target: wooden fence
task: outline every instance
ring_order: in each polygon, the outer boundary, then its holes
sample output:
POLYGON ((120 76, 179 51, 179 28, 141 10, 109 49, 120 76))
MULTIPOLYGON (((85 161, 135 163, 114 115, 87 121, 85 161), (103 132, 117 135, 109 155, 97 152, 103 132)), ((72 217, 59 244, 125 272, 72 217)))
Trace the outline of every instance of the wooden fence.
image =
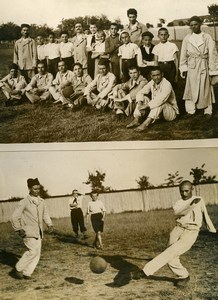
MULTIPOLYGON (((101 194, 100 193, 99 198, 104 204, 108 213, 118 213, 132 211, 148 211, 158 209, 170 209, 175 202, 180 196, 178 187, 166 187, 164 188, 156 188, 145 190, 137 190, 119 191, 101 194)), ((52 218, 60 218, 69 216, 69 208, 68 203, 70 195, 52 197, 45 200, 49 213, 52 218)), ((195 194, 200 195, 204 198, 206 205, 218 204, 218 183, 206 184, 195 187, 195 194)), ((12 214, 16 207, 17 207, 18 201, 7 200, 5 201, 0 201, 0 222, 5 222, 9 221, 12 214)), ((85 195, 83 201, 83 211, 86 212, 88 202, 92 200, 89 195, 85 195)))

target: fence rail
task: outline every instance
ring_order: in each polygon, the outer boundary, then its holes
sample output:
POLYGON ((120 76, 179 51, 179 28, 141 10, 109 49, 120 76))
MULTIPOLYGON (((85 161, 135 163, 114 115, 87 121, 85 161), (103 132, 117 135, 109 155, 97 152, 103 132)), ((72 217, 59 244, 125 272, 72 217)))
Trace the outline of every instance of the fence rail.
MULTIPOLYGON (((100 194, 99 198, 104 204, 108 213, 118 213, 132 211, 148 211, 158 209, 168 209, 172 207, 175 202, 180 196, 178 187, 170 187, 166 188, 157 188, 145 190, 133 190, 118 192, 100 194)), ((52 197, 45 200, 49 213, 52 218, 61 218, 69 216, 69 208, 68 203, 70 195, 65 196, 52 197)), ((202 196, 206 204, 209 205, 218 204, 218 182, 213 184, 206 184, 195 187, 194 193, 202 196)), ((13 201, 0 201, 0 222, 8 222, 13 212, 17 206, 19 200, 13 201)), ((89 195, 85 195, 83 201, 83 211, 86 212, 88 202, 92 200, 89 195)))

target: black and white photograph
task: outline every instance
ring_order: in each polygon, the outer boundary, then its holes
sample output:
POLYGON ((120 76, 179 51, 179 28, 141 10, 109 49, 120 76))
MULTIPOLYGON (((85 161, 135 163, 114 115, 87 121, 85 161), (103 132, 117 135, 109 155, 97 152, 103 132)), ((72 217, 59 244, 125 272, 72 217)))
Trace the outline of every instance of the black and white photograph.
POLYGON ((218 29, 218 7, 211 0, 175 1, 171 0, 137 1, 127 0, 124 4, 119 1, 96 0, 92 1, 59 0, 38 1, 16 0, 1 0, 0 51, 0 92, 1 143, 82 142, 117 141, 207 139, 217 138, 218 107, 215 101, 218 97, 218 60, 217 49, 218 29))

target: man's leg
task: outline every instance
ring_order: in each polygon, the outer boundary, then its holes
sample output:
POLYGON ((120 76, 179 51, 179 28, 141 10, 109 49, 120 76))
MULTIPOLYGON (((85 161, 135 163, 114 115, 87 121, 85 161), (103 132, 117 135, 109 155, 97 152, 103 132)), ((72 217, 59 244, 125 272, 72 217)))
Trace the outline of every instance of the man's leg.
POLYGON ((196 108, 195 103, 191 100, 185 100, 185 109, 188 115, 194 115, 196 110, 196 108))
POLYGON ((26 92, 26 95, 28 99, 29 99, 32 104, 41 100, 40 98, 41 97, 37 95, 30 92, 26 92))
POLYGON ((23 255, 16 265, 16 270, 19 272, 23 272, 23 275, 30 277, 37 265, 39 261, 41 252, 41 238, 36 239, 34 238, 25 238, 23 239, 24 243, 28 249, 23 255))

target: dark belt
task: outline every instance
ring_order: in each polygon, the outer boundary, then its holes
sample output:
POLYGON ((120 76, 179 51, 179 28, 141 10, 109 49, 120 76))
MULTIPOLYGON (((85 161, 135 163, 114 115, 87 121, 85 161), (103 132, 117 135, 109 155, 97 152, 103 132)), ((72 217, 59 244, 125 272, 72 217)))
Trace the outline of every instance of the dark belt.
POLYGON ((163 61, 157 62, 160 64, 170 64, 174 63, 173 59, 172 61, 163 61))

